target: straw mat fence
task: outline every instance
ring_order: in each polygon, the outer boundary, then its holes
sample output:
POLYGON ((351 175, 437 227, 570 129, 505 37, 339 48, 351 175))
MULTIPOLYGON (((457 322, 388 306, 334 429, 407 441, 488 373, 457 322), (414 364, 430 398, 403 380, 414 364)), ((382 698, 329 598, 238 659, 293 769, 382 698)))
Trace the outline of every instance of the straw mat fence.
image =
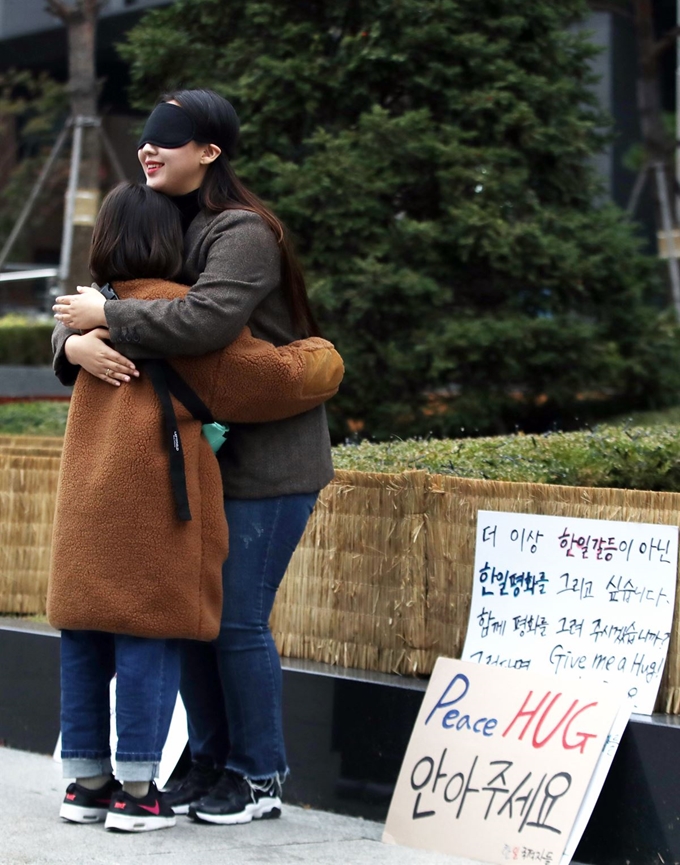
MULTIPOLYGON (((470 480, 415 471, 394 475, 341 471, 323 492, 279 592, 270 623, 280 654, 365 669, 413 675, 430 673, 438 656, 459 657, 464 641, 471 594, 474 555, 476 516, 479 509, 680 525, 680 494, 470 480)), ((0 613, 44 613, 51 527, 62 440, 0 437, 0 613)), ((677 597, 672 637, 657 708, 661 711, 680 714, 680 620, 677 597)))
MULTIPOLYGON (((372 670, 410 674, 429 674, 438 656, 460 657, 470 609, 477 513, 479 509, 680 525, 680 494, 472 480, 416 471, 395 475, 340 471, 321 497, 281 587, 271 622, 280 654, 372 670)), ((669 713, 680 713, 680 673, 679 594, 676 603, 672 636, 657 709, 669 713)))
POLYGON ((44 614, 47 576, 49 567, 51 532, 62 445, 61 438, 16 437, 0 436, 0 613, 44 614))

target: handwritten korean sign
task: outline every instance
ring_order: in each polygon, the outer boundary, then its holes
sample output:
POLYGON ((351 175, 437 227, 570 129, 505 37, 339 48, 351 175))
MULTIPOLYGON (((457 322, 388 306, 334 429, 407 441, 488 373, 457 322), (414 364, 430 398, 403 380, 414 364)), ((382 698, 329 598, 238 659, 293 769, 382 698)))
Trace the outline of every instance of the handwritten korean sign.
POLYGON ((652 713, 669 645, 677 575, 678 527, 671 526, 485 511, 479 511, 472 602, 463 658, 480 663, 561 676, 589 677, 625 686, 635 712, 652 713))
POLYGON ((383 841, 432 850, 490 863, 529 861, 559 864, 596 765, 604 750, 623 695, 621 690, 592 682, 560 681, 543 676, 440 658, 435 667, 406 752, 388 816, 383 841))

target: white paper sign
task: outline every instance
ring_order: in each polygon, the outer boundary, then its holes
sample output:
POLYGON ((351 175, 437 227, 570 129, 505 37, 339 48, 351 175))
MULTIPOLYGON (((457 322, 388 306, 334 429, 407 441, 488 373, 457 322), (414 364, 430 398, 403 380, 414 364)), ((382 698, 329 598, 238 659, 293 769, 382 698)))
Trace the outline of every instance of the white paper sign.
POLYGON ((486 511, 479 511, 472 602, 463 658, 479 663, 558 676, 592 678, 624 686, 632 702, 631 711, 649 714, 653 711, 670 639, 677 573, 678 527, 672 526, 486 511))
POLYGON ((605 753, 616 749, 609 737, 626 694, 619 688, 586 681, 563 680, 556 682, 554 678, 440 658, 435 666, 403 762, 385 826, 383 841, 442 852, 486 863, 525 861, 559 864, 567 847, 575 848, 585 823, 573 831, 595 769, 605 753))

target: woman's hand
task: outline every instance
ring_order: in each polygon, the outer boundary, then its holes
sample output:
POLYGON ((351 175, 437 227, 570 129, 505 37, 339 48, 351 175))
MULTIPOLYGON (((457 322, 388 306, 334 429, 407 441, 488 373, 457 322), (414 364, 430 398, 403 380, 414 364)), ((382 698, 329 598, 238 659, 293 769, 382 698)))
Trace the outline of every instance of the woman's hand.
POLYGON ((94 376, 114 386, 120 386, 120 382, 129 382, 131 376, 138 377, 139 373, 132 362, 127 358, 116 351, 105 342, 109 335, 108 330, 100 327, 82 335, 71 335, 64 344, 64 351, 67 359, 71 364, 79 366, 94 376))
POLYGON ((107 325, 104 309, 105 299, 98 289, 84 286, 78 286, 76 291, 80 294, 57 297, 53 307, 54 317, 71 329, 86 330, 107 325))

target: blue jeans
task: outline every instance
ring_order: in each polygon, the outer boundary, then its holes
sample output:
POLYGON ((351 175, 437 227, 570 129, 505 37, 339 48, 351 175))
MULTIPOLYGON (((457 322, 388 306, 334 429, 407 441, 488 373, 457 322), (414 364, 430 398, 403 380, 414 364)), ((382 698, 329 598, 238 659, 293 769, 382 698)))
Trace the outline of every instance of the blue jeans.
POLYGON ((268 623, 277 590, 313 509, 318 492, 261 499, 226 499, 225 505, 230 537, 229 557, 223 568, 224 601, 220 635, 212 644, 184 640, 181 645, 181 694, 187 711, 190 748, 193 760, 231 769, 250 779, 284 778, 288 772, 282 728, 282 678, 280 661, 268 623))
POLYGON ((65 630, 61 632, 61 716, 63 775, 67 778, 85 778, 111 772, 109 683, 116 674, 117 777, 122 781, 146 781, 155 778, 169 728, 179 686, 179 650, 177 641, 149 639, 95 631, 65 630))

